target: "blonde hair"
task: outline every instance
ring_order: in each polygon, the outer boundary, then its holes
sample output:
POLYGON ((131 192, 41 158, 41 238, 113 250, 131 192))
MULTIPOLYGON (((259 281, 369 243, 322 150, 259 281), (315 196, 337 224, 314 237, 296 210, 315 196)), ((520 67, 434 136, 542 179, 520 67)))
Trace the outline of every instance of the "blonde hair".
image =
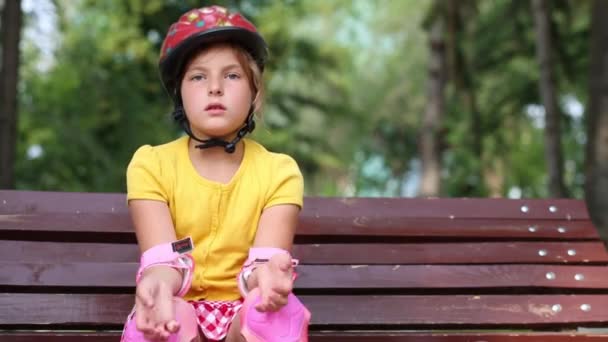
POLYGON ((264 103, 265 90, 262 73, 257 63, 247 51, 240 46, 235 44, 228 44, 236 53, 237 60, 243 69, 249 81, 250 87, 254 96, 252 101, 255 113, 259 116, 264 103))

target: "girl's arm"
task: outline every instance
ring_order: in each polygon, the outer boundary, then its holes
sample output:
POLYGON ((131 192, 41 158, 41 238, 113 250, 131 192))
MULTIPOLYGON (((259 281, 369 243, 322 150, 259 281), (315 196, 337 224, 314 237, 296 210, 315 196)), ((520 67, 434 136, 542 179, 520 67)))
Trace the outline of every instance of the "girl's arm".
MULTIPOLYGON (((134 226, 139 247, 141 253, 159 244, 174 242, 176 240, 176 236, 169 209, 166 203, 160 201, 150 200, 138 200, 129 200, 129 209, 134 226)), ((178 292, 181 286, 182 280, 182 274, 179 270, 166 266, 149 267, 144 272, 143 277, 145 277, 150 273, 162 273, 161 277, 168 283, 173 290, 174 294, 178 292)))
MULTIPOLYGON (((253 247, 271 247, 280 248, 285 250, 291 252, 292 247, 300 210, 299 205, 283 204, 270 207, 266 209, 262 212, 254 242, 253 247)), ((247 288, 252 289, 258 285, 257 272, 254 271, 247 280, 247 288)))
MULTIPOLYGON (((175 332, 180 328, 174 317, 173 297, 180 289, 183 277, 181 271, 168 266, 159 265, 150 267, 144 270, 136 289, 136 325, 148 340, 167 339, 170 334, 175 332)), ((142 253, 155 246, 161 244, 176 241, 176 236, 167 204, 159 200, 129 200, 129 209, 135 229, 139 247, 142 253)))

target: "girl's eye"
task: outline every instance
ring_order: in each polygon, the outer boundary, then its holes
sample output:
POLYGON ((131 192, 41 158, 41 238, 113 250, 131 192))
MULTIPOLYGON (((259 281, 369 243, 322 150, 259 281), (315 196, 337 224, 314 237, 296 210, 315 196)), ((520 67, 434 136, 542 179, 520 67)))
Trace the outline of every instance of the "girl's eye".
POLYGON ((236 73, 230 73, 226 75, 226 78, 233 80, 240 79, 240 75, 236 73))
POLYGON ((190 80, 193 81, 199 81, 204 79, 205 77, 202 75, 193 75, 195 76, 191 76, 190 80))

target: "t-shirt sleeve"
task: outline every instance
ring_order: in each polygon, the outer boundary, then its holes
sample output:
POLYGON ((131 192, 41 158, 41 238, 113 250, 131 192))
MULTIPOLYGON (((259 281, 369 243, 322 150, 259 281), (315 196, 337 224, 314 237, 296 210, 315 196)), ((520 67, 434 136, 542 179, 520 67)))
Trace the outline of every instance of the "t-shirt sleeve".
POLYGON ((303 177, 299 168, 295 160, 289 156, 285 155, 279 155, 273 166, 270 191, 268 199, 263 209, 280 204, 294 204, 302 208, 303 204, 303 196, 304 188, 303 177))
POLYGON ((128 166, 126 175, 127 181, 127 200, 138 199, 147 199, 168 202, 168 195, 166 187, 164 186, 162 170, 160 162, 157 153, 151 145, 144 145, 135 152, 128 166))

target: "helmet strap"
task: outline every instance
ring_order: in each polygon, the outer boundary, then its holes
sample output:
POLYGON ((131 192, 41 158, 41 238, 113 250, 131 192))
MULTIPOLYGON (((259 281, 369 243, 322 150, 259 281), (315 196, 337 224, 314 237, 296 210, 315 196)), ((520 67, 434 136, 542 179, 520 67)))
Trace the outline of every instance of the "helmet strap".
POLYGON ((180 124, 185 132, 194 140, 201 143, 195 146, 195 148, 204 149, 215 147, 223 147, 226 153, 234 153, 236 149, 236 146, 241 139, 248 133, 252 132, 255 128, 254 113, 254 107, 251 106, 246 120, 242 127, 238 131, 236 137, 230 141, 226 141, 218 138, 212 138, 203 140, 195 136, 191 129, 191 128, 188 120, 182 105, 177 105, 174 110, 173 115, 174 120, 180 124))

